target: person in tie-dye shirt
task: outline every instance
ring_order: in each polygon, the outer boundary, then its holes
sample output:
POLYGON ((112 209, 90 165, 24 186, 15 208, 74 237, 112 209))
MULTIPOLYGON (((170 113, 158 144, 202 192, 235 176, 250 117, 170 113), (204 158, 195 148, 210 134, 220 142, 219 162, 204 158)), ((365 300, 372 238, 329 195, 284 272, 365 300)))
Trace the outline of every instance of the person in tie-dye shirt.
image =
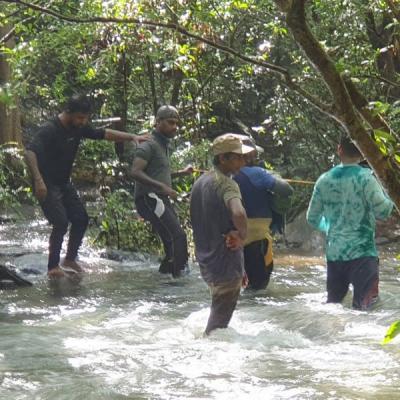
POLYGON ((391 214, 394 204, 387 196, 374 176, 371 170, 358 165, 362 157, 358 149, 345 135, 341 140, 337 150, 342 163, 322 175, 316 182, 307 213, 307 220, 310 225, 326 234, 327 283, 328 303, 340 303, 347 293, 350 283, 353 287, 353 308, 366 310, 378 299, 379 268, 378 254, 375 243, 375 231, 376 219, 386 220, 391 214))

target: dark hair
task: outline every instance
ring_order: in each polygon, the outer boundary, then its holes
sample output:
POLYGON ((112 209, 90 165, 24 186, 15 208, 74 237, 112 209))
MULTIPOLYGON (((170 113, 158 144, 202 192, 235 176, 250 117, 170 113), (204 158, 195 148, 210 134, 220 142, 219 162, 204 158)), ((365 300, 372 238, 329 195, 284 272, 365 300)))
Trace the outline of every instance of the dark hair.
POLYGON ((362 156, 359 150, 352 141, 347 135, 342 135, 342 136, 340 140, 340 145, 344 154, 349 157, 360 157, 362 156))
POLYGON ((75 113, 77 112, 85 114, 90 114, 92 110, 92 105, 90 100, 86 95, 82 94, 76 94, 70 97, 65 105, 64 110, 68 113, 75 113))

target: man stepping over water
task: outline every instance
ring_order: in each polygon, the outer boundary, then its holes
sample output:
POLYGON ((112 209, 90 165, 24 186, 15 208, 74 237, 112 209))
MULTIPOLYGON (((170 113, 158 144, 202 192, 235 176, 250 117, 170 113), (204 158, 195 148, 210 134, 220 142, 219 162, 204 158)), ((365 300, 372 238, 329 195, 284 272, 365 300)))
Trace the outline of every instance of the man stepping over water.
POLYGON ((227 328, 237 303, 244 278, 243 247, 247 231, 247 222, 246 213, 242 204, 240 190, 236 182, 231 179, 232 175, 238 172, 244 165, 244 154, 251 152, 253 148, 242 143, 239 137, 233 134, 226 134, 216 138, 213 142, 212 149, 214 157, 214 169, 200 177, 193 186, 191 197, 190 212, 194 238, 196 258, 199 264, 202 277, 208 285, 210 289, 212 300, 210 313, 205 332, 205 335, 218 328, 227 328))
POLYGON ((81 243, 88 224, 88 215, 70 179, 72 168, 81 140, 85 139, 106 140, 117 142, 133 141, 137 143, 148 139, 124 132, 108 129, 95 129, 89 123, 92 108, 89 99, 84 95, 74 95, 67 102, 63 111, 38 129, 30 144, 26 148, 26 161, 33 180, 34 194, 38 200, 46 218, 52 226, 52 230, 49 241, 48 276, 53 278, 64 277, 65 271, 76 272, 84 272, 76 260, 81 243), (66 256, 60 267, 60 253, 64 237, 70 223, 71 225, 66 256))
POLYGON ((152 227, 161 238, 165 253, 165 257, 158 270, 162 273, 170 273, 175 277, 179 277, 187 265, 188 255, 186 234, 180 223, 171 201, 177 199, 178 194, 172 187, 172 177, 187 175, 193 173, 193 168, 189 167, 171 174, 170 159, 170 142, 176 135, 180 118, 177 109, 169 105, 164 105, 157 110, 155 128, 152 134, 151 140, 140 144, 137 148, 131 170, 131 175, 136 180, 135 191, 135 202, 138 213, 147 221, 151 223, 152 227))
POLYGON ((249 283, 248 287, 255 290, 263 289, 267 287, 273 270, 273 259, 272 244, 273 240, 271 234, 270 227, 275 214, 273 205, 279 195, 279 201, 288 203, 288 199, 292 195, 293 191, 292 187, 284 180, 274 176, 258 165, 258 152, 264 151, 248 137, 241 135, 244 143, 252 147, 254 150, 244 156, 246 165, 234 176, 234 179, 239 185, 248 219, 248 226, 247 237, 244 245, 244 264, 249 283))
POLYGON ((354 309, 366 310, 378 300, 379 262, 375 242, 375 231, 376 219, 387 219, 391 214, 394 204, 386 195, 370 169, 358 165, 362 157, 358 149, 348 137, 343 136, 338 147, 338 153, 341 163, 322 175, 316 183, 307 213, 307 220, 314 228, 326 233, 327 287, 328 296, 327 303, 340 303, 348 292, 349 284, 354 288, 352 305, 354 309))

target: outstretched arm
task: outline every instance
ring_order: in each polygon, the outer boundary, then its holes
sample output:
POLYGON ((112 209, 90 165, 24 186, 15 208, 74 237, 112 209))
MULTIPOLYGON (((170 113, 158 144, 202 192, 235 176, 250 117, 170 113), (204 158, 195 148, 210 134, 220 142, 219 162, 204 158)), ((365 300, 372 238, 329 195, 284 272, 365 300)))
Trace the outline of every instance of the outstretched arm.
POLYGON ((121 131, 106 128, 104 138, 109 141, 118 142, 134 141, 137 144, 142 142, 145 141, 149 140, 150 136, 149 135, 145 135, 141 136, 121 131))

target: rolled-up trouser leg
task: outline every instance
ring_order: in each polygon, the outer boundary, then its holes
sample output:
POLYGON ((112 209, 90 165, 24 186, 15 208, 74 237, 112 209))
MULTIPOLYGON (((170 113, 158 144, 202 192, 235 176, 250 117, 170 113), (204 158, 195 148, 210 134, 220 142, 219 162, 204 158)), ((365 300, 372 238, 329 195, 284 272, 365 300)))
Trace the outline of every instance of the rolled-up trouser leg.
POLYGON ((41 207, 47 219, 52 226, 52 231, 49 240, 48 270, 51 270, 59 265, 60 257, 60 253, 64 236, 68 228, 68 222, 67 213, 63 201, 62 187, 47 185, 47 195, 45 200, 41 203, 41 207))
POLYGON ((212 301, 210 313, 205 333, 208 334, 213 330, 220 328, 226 328, 230 321, 236 306, 239 296, 242 282, 242 278, 225 283, 216 285, 209 285, 212 298, 212 301))

